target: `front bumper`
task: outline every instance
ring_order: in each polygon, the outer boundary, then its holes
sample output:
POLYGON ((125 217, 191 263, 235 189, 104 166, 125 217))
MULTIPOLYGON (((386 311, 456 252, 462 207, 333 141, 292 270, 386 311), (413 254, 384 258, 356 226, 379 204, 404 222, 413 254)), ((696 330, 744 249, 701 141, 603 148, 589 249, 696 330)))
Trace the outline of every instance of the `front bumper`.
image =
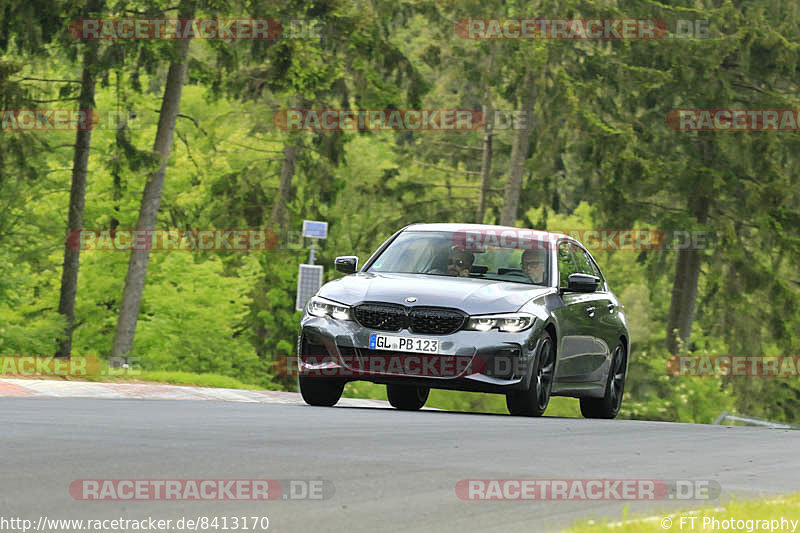
POLYGON ((517 333, 466 331, 462 330, 448 335, 430 335, 411 333, 407 330, 395 332, 381 331, 363 327, 354 321, 343 321, 325 317, 316 317, 305 314, 301 322, 301 329, 298 341, 298 373, 302 376, 318 376, 347 381, 364 380, 382 384, 398 384, 419 385, 434 388, 481 392, 505 393, 529 388, 530 370, 538 344, 540 329, 539 321, 530 329, 517 333), (386 335, 439 339, 439 350, 436 355, 370 349, 370 335, 374 333, 386 335))

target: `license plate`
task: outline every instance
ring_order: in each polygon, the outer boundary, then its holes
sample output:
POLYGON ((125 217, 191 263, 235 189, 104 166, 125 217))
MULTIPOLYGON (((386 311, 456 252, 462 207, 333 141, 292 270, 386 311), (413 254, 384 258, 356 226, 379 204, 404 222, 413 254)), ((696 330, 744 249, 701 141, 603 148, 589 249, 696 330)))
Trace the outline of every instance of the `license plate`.
POLYGON ((387 350, 422 353, 438 353, 439 349, 439 339, 433 339, 410 337, 392 336, 376 334, 370 334, 370 341, 369 345, 370 349, 381 350, 387 350))

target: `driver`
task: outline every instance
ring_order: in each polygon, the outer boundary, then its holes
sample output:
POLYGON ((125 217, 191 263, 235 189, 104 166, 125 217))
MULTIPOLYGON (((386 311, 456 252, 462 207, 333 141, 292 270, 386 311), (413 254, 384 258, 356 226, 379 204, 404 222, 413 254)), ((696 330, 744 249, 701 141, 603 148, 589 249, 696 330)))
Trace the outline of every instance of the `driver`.
POLYGON ((448 274, 452 276, 464 277, 468 277, 474 260, 474 254, 468 251, 453 248, 450 253, 447 269, 448 274))
POLYGON ((547 254, 546 250, 532 250, 528 249, 522 254, 521 263, 521 268, 531 279, 535 283, 540 284, 544 282, 545 266, 546 266, 547 254))

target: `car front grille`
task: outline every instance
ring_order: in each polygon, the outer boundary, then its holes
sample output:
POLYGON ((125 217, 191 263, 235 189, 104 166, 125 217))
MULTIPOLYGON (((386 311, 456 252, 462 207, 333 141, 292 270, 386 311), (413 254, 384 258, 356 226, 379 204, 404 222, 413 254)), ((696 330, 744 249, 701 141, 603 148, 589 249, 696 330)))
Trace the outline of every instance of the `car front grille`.
POLYGON ((449 334, 454 332, 461 328, 467 315, 453 310, 436 308, 414 308, 409 315, 411 331, 419 333, 444 334, 449 334))
POLYGON ((402 305, 372 302, 367 302, 354 307, 354 315, 359 324, 365 327, 385 331, 397 331, 406 328, 415 333, 447 335, 459 330, 468 316, 459 310, 433 307, 417 307, 409 308, 402 305))
POLYGON ((386 331, 398 331, 406 326, 407 314, 405 309, 402 305, 397 305, 377 303, 366 303, 354 307, 354 314, 357 321, 364 327, 386 331))

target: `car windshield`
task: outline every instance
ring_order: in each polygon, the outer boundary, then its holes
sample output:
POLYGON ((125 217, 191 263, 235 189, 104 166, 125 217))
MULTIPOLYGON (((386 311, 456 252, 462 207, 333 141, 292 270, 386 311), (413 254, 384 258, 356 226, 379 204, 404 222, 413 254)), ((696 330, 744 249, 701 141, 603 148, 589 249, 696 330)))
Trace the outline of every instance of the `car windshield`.
POLYGON ((366 271, 370 272, 393 273, 407 273, 485 279, 537 285, 549 285, 549 272, 550 256, 546 246, 531 246, 530 241, 515 246, 495 240, 496 246, 488 243, 479 246, 464 243, 463 232, 429 231, 405 231, 398 236, 376 259, 366 271))

